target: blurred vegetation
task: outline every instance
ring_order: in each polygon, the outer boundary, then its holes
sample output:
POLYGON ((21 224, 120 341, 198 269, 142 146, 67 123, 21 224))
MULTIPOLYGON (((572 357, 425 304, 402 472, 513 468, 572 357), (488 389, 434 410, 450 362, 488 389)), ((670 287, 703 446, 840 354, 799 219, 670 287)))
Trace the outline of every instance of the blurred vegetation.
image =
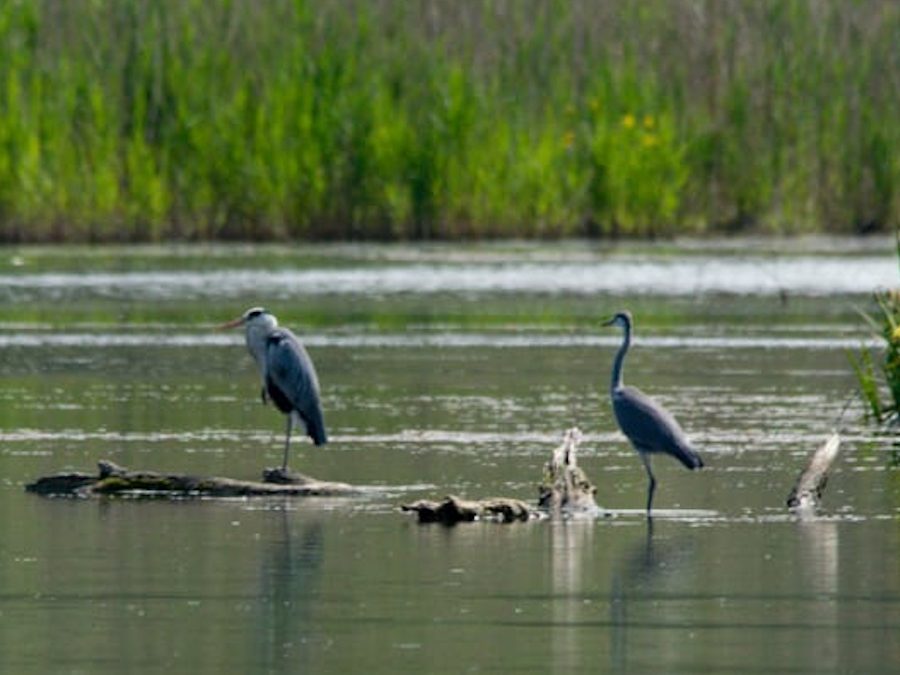
POLYGON ((690 233, 822 231, 856 233, 891 229, 900 223, 900 4, 889 0, 418 0, 221 0, 1 0, 0 13, 0 241, 136 241, 238 239, 427 239, 484 237, 651 236, 690 233))
MULTIPOLYGON (((874 334, 884 341, 884 355, 876 368, 876 359, 869 350, 863 349, 857 358, 851 357, 851 363, 856 375, 860 392, 868 408, 868 415, 876 421, 894 426, 900 425, 900 288, 876 291, 874 295, 874 299, 877 309, 873 314, 862 313, 863 318, 873 330, 874 334), (887 396, 883 397, 883 390, 887 391, 887 396)), ((900 229, 895 233, 898 263, 900 265, 900 229)))
POLYGON ((857 359, 851 359, 857 378, 860 392, 868 406, 868 414, 878 422, 894 425, 900 424, 900 290, 877 292, 875 298, 878 309, 876 316, 863 315, 878 336, 884 340, 884 352, 876 367, 876 359, 869 350, 863 349, 857 359))

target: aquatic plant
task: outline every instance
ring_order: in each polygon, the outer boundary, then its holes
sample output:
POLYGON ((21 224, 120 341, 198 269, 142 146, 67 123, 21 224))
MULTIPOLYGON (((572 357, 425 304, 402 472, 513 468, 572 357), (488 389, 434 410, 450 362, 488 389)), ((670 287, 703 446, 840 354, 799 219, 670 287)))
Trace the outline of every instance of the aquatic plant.
POLYGON ((900 32, 900 4, 886 0, 831 0, 699 2, 692 0, 474 0, 470 2, 379 0, 235 0, 217 3, 176 0, 6 0, 0 10, 0 241, 151 241, 171 239, 420 239, 473 237, 646 236, 749 229, 781 232, 886 230, 900 221, 900 87, 891 86, 891 74, 900 72, 895 38, 900 32))
POLYGON ((874 316, 863 312, 862 315, 878 337, 884 342, 884 353, 882 359, 876 359, 869 350, 863 348, 857 358, 851 358, 861 394, 868 407, 868 414, 878 422, 894 425, 900 423, 900 290, 877 291, 875 298, 877 310, 874 316))

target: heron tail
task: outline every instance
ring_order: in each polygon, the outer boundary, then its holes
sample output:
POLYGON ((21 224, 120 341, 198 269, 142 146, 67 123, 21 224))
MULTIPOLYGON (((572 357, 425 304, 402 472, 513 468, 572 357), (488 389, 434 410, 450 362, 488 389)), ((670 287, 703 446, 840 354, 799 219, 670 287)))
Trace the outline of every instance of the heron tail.
POLYGON ((325 425, 320 412, 312 417, 305 415, 298 411, 297 413, 304 425, 306 434, 313 442, 315 446, 325 445, 328 441, 325 425))
POLYGON ((320 446, 326 444, 328 441, 327 434, 324 425, 315 424, 308 427, 308 434, 315 446, 320 446))
POLYGON ((676 458, 687 468, 691 470, 699 469, 704 467, 704 462, 698 453, 692 447, 680 447, 677 452, 673 453, 676 458))

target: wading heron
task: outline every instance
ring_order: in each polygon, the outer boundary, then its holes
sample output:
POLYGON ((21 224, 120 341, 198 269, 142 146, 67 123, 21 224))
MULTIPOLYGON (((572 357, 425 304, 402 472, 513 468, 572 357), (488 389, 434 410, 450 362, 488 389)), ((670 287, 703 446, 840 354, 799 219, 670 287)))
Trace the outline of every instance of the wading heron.
POLYGON ((651 454, 662 453, 675 457, 686 467, 693 470, 703 467, 703 461, 691 445, 685 433, 672 415, 660 405, 636 388, 624 385, 622 372, 624 360, 630 346, 633 321, 629 312, 623 310, 602 325, 622 327, 624 334, 622 343, 616 355, 612 370, 610 392, 614 414, 619 427, 638 453, 645 467, 649 480, 646 510, 649 515, 657 482, 651 468, 651 454))
POLYGON ((247 310, 242 316, 219 327, 225 329, 244 326, 246 345, 258 367, 262 381, 261 398, 264 404, 271 400, 280 411, 286 415, 287 422, 282 471, 286 471, 293 425, 298 421, 302 423, 306 433, 316 446, 328 443, 321 405, 318 380, 313 363, 305 349, 296 336, 288 329, 279 327, 276 317, 263 308, 256 307, 247 310))

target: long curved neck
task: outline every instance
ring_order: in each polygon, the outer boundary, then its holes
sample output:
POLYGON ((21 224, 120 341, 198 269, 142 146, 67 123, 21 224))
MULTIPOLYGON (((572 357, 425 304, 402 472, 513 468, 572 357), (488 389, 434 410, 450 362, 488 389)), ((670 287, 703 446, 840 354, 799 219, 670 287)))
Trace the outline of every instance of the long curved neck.
POLYGON ((265 357, 266 349, 266 342, 268 335, 275 328, 268 326, 248 326, 245 337, 248 350, 256 363, 262 380, 265 381, 266 375, 266 361, 265 357))
POLYGON ((610 390, 615 391, 623 386, 623 363, 631 342, 631 326, 627 323, 624 327, 623 341, 616 355, 612 370, 610 390))

